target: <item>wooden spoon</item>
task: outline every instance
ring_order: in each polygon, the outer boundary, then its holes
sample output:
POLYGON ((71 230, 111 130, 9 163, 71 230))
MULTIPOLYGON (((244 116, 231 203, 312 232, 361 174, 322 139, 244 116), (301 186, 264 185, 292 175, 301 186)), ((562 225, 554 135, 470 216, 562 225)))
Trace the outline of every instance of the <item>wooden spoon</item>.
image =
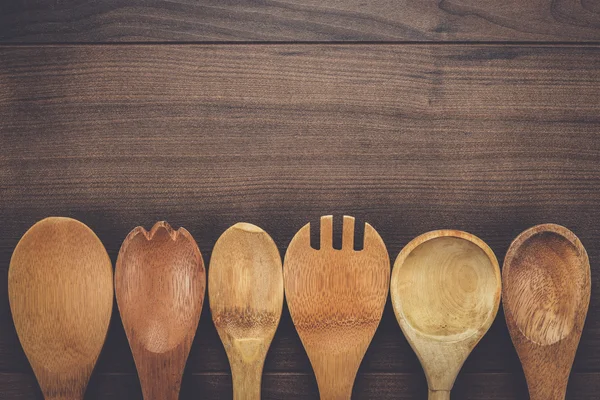
POLYGON ((112 264, 104 247, 92 230, 82 223, 71 218, 51 217, 38 222, 26 232, 16 247, 11 259, 8 276, 8 288, 10 304, 16 330, 26 355, 29 360, 45 398, 49 400, 82 400, 91 374, 105 340, 113 307, 112 264))
POLYGON ((297 232, 287 250, 284 263, 284 282, 287 301, 291 316, 313 367, 319 388, 321 399, 328 400, 350 399, 357 371, 381 319, 389 290, 390 262, 384 242, 372 226, 365 223, 364 250, 354 251, 354 217, 343 216, 342 250, 332 248, 333 216, 323 216, 321 222, 320 250, 316 250, 310 247, 310 224, 306 225, 297 232))
POLYGON ((210 262, 208 290, 212 317, 229 359, 232 371, 234 400, 260 400, 261 378, 264 360, 280 320, 283 304, 283 281, 281 257, 275 244, 269 235, 259 227, 246 223, 238 223, 224 232, 215 245, 210 262))
POLYGON ((115 286, 117 302, 123 323, 136 364, 143 394, 144 400, 174 400, 178 398, 184 369, 200 317, 205 291, 205 270, 201 254, 195 241, 188 231, 183 228, 175 231, 165 221, 156 223, 149 233, 142 226, 132 230, 123 243, 117 261, 115 276, 115 286))
POLYGON ((400 326, 411 346, 417 355, 425 372, 429 389, 429 399, 448 399, 456 377, 466 358, 490 327, 498 311, 501 294, 501 277, 497 260, 493 252, 482 240, 468 233, 454 230, 438 230, 421 235, 411 241, 400 253, 395 261, 390 288, 393 307, 400 326))
POLYGON ((533 227, 523 232, 513 241, 506 255, 503 268, 504 298, 504 310, 509 332, 523 366, 531 400, 561 400, 565 398, 568 379, 582 331, 590 300, 590 265, 586 251, 578 238, 567 228, 552 224, 546 224, 533 227))

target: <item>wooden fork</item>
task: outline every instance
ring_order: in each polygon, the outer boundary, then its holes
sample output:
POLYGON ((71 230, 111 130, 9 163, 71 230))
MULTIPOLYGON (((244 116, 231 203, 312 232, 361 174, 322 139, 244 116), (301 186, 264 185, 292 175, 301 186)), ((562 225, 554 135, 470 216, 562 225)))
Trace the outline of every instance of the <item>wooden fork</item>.
POLYGON ((333 216, 323 216, 321 222, 320 250, 315 250, 310 245, 310 224, 306 225, 297 232, 287 250, 284 263, 284 285, 290 314, 313 367, 319 388, 321 399, 328 400, 350 399, 357 371, 381 319, 388 293, 390 277, 390 261, 384 242, 372 226, 365 223, 363 250, 354 251, 354 217, 343 217, 343 241, 341 251, 332 247, 333 231, 333 216))

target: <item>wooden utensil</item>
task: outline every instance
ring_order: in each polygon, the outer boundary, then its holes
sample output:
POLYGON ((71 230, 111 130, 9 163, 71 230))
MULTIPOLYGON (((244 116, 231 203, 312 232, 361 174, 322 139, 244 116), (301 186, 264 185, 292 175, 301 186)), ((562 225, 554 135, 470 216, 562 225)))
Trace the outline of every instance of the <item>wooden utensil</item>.
POLYGON ((568 379, 582 331, 589 304, 591 287, 590 276, 590 265, 586 251, 579 239, 567 228, 553 224, 543 224, 531 228, 523 232, 513 241, 506 255, 503 267, 503 283, 504 309, 506 320, 511 337, 523 366, 531 400, 561 400, 565 398, 568 379))
POLYGON ((371 225, 365 223, 364 240, 364 250, 354 251, 354 217, 343 216, 342 250, 332 248, 333 216, 323 216, 321 220, 320 249, 316 250, 310 247, 310 223, 300 229, 293 238, 286 252, 284 264, 284 283, 287 301, 291 316, 315 372, 321 398, 325 400, 338 400, 350 398, 356 373, 381 319, 389 288, 390 266, 388 254, 383 240, 371 225))
POLYGON ((425 372, 429 389, 429 399, 448 399, 457 375, 467 357, 489 328, 497 314, 501 293, 501 277, 497 260, 493 252, 482 240, 468 233, 454 230, 438 230, 421 235, 411 241, 399 254, 393 268, 390 290, 394 310, 401 328, 420 361, 425 372))
POLYGON ((145 400, 174 400, 178 398, 184 369, 200 317, 205 291, 205 270, 201 254, 195 241, 189 232, 183 228, 175 231, 165 221, 156 223, 149 233, 141 226, 132 230, 123 243, 118 256, 115 274, 115 289, 118 306, 135 362, 145 400))
POLYGON ((280 320, 283 303, 283 279, 281 257, 275 244, 269 235, 259 227, 246 223, 238 223, 224 232, 215 245, 210 262, 208 287, 209 301, 212 317, 227 354, 232 372, 234 400, 260 400, 261 378, 264 360, 280 320))
POLYGON ((47 400, 75 400, 82 399, 91 374, 105 340, 111 316, 113 303, 112 264, 104 247, 92 230, 82 223, 71 218, 51 217, 38 222, 27 231, 17 245, 11 259, 8 276, 9 301, 16 330, 26 355, 30 362, 44 396, 47 400))

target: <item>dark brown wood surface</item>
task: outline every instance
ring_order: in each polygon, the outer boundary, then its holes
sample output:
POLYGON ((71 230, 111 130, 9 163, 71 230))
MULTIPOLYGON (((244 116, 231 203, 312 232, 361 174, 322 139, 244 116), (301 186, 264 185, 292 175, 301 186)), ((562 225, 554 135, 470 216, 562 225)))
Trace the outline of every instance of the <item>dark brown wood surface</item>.
MULTIPOLYGON (((592 293, 590 309, 566 399, 596 399, 600 388, 600 228, 600 47, 593 45, 393 45, 369 44, 105 45, 0 45, 0 282, 0 399, 42 398, 12 326, 6 289, 7 268, 13 248, 28 227, 48 214, 79 218, 98 233, 114 263, 122 241, 133 227, 165 219, 175 227, 184 226, 195 236, 207 264, 215 241, 226 228, 241 220, 261 226, 273 237, 283 255, 292 235, 309 220, 316 224, 320 215, 333 213, 336 242, 341 244, 341 215, 348 214, 371 223, 383 237, 393 261, 402 247, 417 235, 432 229, 450 228, 468 231, 488 242, 501 262, 512 239, 524 229, 546 221, 564 225, 577 234, 588 250, 592 271, 592 293)), ((364 399, 425 399, 426 382, 417 360, 402 334, 389 304, 358 374, 354 395, 364 399)), ((524 377, 501 312, 489 332, 464 365, 452 396, 457 399, 527 399, 524 377)), ((316 382, 286 307, 266 361, 263 391, 265 399, 317 398, 316 382)), ((205 305, 184 377, 181 399, 231 398, 231 383, 226 356, 205 305)), ((140 399, 141 393, 128 343, 115 307, 112 326, 85 399, 140 399)))
POLYGON ((82 0, 12 0, 0 2, 0 42, 70 42, 195 41, 465 41, 596 41, 600 41, 600 3, 596 0, 402 0, 290 0, 286 1, 264 0, 120 0, 104 1, 82 0))

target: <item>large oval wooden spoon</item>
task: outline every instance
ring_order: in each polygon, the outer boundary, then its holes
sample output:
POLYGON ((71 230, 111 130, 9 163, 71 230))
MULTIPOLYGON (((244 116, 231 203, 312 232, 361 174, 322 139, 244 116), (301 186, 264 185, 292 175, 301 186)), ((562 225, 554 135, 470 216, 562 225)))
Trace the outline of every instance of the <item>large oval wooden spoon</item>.
POLYGON ((501 277, 497 260, 493 252, 482 240, 468 233, 454 230, 438 230, 421 235, 411 241, 400 253, 395 261, 390 288, 394 311, 403 332, 419 359, 425 372, 429 389, 429 399, 448 399, 456 377, 466 358, 490 327, 498 311, 501 293, 501 277))
POLYGON ((310 245, 310 224, 306 225, 297 232, 287 250, 284 263, 284 283, 287 301, 291 316, 315 372, 321 399, 334 400, 350 399, 356 373, 381 319, 389 289, 390 267, 389 257, 383 240, 371 225, 365 224, 363 251, 354 251, 354 217, 344 216, 342 234, 342 250, 337 250, 332 247, 333 229, 333 216, 323 216, 321 222, 320 250, 315 250, 310 245))
POLYGON ((209 301, 212 317, 227 354, 232 372, 234 400, 260 400, 261 378, 264 360, 280 320, 283 303, 283 281, 281 257, 275 244, 269 235, 259 227, 246 223, 238 223, 224 232, 215 245, 210 262, 208 287, 209 301))
POLYGON ((81 400, 106 337, 113 306, 112 265, 104 246, 90 228, 73 218, 51 217, 38 222, 26 232, 16 247, 11 259, 8 276, 8 289, 11 310, 16 330, 45 398, 49 400, 81 400))
POLYGON ((561 400, 565 398, 568 379, 582 331, 589 304, 591 287, 590 278, 590 265, 586 251, 578 238, 567 228, 552 224, 546 224, 533 227, 523 232, 513 241, 506 255, 503 267, 503 283, 504 311, 509 331, 523 367, 527 382, 531 400, 561 400))
POLYGON ((145 400, 174 400, 178 398, 184 369, 200 317, 205 291, 205 270, 201 254, 195 241, 188 231, 183 228, 175 231, 165 221, 156 223, 149 233, 142 226, 132 230, 123 243, 117 261, 115 276, 115 288, 118 307, 134 358, 145 400))

